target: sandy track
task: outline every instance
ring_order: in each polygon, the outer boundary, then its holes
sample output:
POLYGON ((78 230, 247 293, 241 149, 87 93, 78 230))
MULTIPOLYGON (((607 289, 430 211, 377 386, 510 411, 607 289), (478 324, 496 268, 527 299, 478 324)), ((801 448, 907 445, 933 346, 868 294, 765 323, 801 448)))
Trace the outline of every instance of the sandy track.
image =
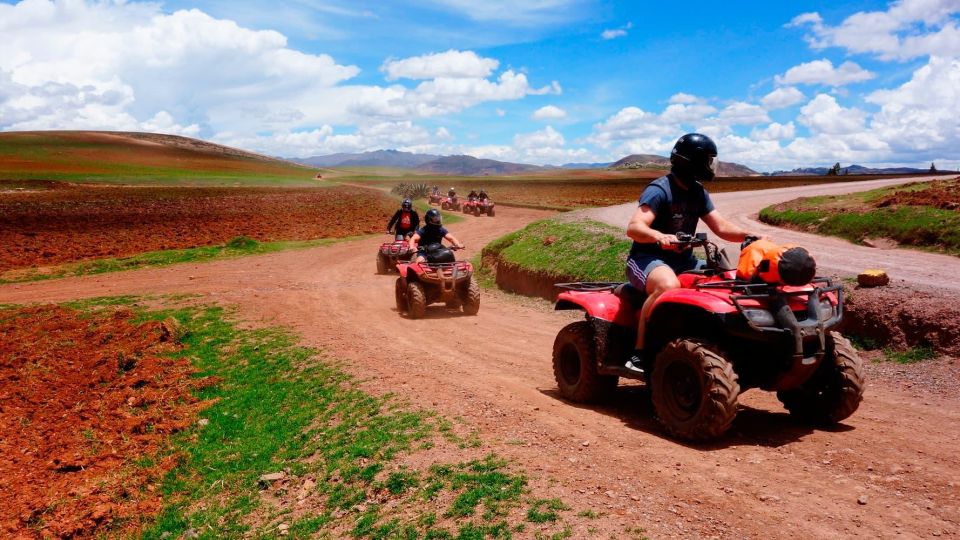
MULTIPOLYGON (((960 274, 960 258, 915 250, 899 249, 877 249, 853 244, 845 240, 783 229, 761 223, 756 219, 759 211, 768 206, 800 197, 844 194, 911 182, 944 178, 940 176, 903 179, 888 179, 859 182, 741 192, 720 193, 711 195, 718 209, 730 220, 748 229, 769 236, 778 242, 804 246, 813 253, 820 268, 838 275, 854 275, 867 268, 884 268, 895 279, 901 279, 909 283, 926 287, 940 287, 960 292, 960 282, 952 281, 944 282, 941 276, 960 274)), ((586 210, 581 213, 591 218, 623 228, 636 208, 636 202, 620 205, 586 210)))
MULTIPOLYGON (((423 321, 403 318, 394 310, 393 277, 374 275, 375 238, 311 249, 209 263, 0 287, 0 303, 50 301, 118 294, 198 293, 213 301, 237 305, 241 316, 256 322, 289 326, 302 333, 304 343, 324 347, 339 358, 374 391, 390 391, 407 400, 476 426, 496 453, 516 460, 532 475, 538 496, 557 496, 570 504, 575 537, 624 537, 625 527, 643 527, 651 537, 796 538, 874 537, 960 535, 960 458, 955 451, 960 440, 960 402, 953 398, 921 397, 887 383, 872 383, 859 413, 832 432, 812 430, 792 422, 772 396, 751 391, 742 397, 743 408, 728 438, 714 446, 692 447, 662 437, 640 388, 622 387, 613 403, 600 407, 578 407, 557 399, 549 361, 554 334, 575 316, 551 311, 547 303, 485 291, 478 317, 465 317, 434 306, 423 321), (590 507, 602 515, 598 519, 578 518, 574 513, 590 507)), ((450 227, 469 247, 467 256, 490 240, 547 213, 503 207, 496 218, 471 218, 450 227)))

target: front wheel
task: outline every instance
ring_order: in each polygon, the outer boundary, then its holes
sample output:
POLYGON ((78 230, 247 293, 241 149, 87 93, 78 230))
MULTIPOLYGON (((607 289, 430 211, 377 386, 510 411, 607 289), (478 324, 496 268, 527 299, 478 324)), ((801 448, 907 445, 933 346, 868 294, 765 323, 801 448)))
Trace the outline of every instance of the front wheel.
POLYGON ((480 306, 480 289, 478 284, 475 279, 471 276, 469 284, 461 296, 461 306, 465 315, 475 315, 478 313, 480 306))
POLYGON ((426 305, 426 297, 425 292, 421 283, 415 281, 408 284, 406 292, 408 313, 409 317, 413 319, 421 318, 425 315, 426 305))
POLYGON ((738 394, 740 390, 737 376, 731 364, 709 343, 693 339, 679 339, 669 343, 656 357, 651 378, 651 392, 654 409, 660 422, 669 433, 677 438, 689 440, 704 440, 719 437, 728 429, 736 415, 738 394))
POLYGON ((594 340, 594 331, 589 322, 582 321, 569 324, 560 331, 555 339, 553 350, 553 370, 561 396, 573 402, 584 403, 596 402, 612 394, 617 386, 618 376, 599 375, 594 340))
POLYGON ((821 425, 830 425, 835 424, 851 416, 858 408, 862 400, 865 382, 862 361, 849 340, 832 331, 827 337, 825 354, 821 365, 811 378, 798 389, 777 392, 778 397, 790 414, 810 423, 821 425))
POLYGON ((494 217, 495 213, 495 212, 493 208, 491 208, 487 210, 487 216, 490 217, 494 217))
POLYGON ((385 274, 389 272, 389 267, 388 262, 386 257, 378 253, 377 258, 377 274, 385 274))

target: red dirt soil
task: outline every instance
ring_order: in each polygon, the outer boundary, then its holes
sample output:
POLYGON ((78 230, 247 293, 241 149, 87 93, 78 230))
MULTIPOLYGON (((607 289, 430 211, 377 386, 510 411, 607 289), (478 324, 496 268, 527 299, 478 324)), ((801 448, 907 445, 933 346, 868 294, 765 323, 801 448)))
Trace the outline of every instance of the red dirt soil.
POLYGON ((41 537, 90 537, 110 531, 130 533, 160 509, 161 499, 151 482, 175 464, 176 456, 169 456, 150 466, 134 466, 137 459, 155 454, 167 436, 192 424, 201 405, 190 392, 205 381, 188 377, 193 371, 189 361, 164 354, 177 350, 169 323, 151 322, 136 324, 128 308, 101 310, 89 315, 66 307, 47 306, 0 310, 0 452, 4 457, 0 463, 0 536, 20 538, 41 537))
POLYGON ((393 199, 379 192, 346 187, 312 188, 252 188, 155 187, 111 186, 19 181, 15 186, 21 190, 4 190, 4 183, 0 181, 0 271, 36 266, 48 266, 87 259, 127 256, 143 252, 221 244, 242 234, 260 241, 279 240, 301 240, 359 235, 382 230, 395 207, 393 199))
MULTIPOLYGON (((875 207, 902 206, 900 205, 936 207, 940 209, 960 211, 960 178, 951 180, 940 181, 936 180, 929 183, 927 188, 919 191, 898 191, 883 197, 875 203, 875 207)), ((912 183, 902 186, 906 188, 917 185, 912 183)))

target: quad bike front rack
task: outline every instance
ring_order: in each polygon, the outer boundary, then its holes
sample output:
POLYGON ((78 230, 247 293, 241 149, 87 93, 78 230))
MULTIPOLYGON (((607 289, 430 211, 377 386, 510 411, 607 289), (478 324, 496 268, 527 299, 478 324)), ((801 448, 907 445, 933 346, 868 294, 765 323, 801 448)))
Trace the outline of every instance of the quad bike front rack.
POLYGON ((464 260, 451 263, 420 263, 423 269, 423 273, 420 278, 422 280, 439 284, 443 292, 453 294, 455 290, 457 282, 470 272, 470 264, 464 260))

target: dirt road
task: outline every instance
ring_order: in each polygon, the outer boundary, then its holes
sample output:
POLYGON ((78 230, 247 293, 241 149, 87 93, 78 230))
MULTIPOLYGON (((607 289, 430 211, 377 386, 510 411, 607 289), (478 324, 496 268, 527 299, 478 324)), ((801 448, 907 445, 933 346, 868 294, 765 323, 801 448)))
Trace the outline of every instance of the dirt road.
MULTIPOLYGON (((941 287, 960 292, 960 281, 943 281, 942 276, 960 274, 960 258, 915 250, 899 249, 879 249, 856 245, 845 240, 777 228, 758 222, 757 217, 760 210, 771 205, 801 197, 821 195, 834 195, 867 190, 915 181, 925 181, 944 177, 918 177, 920 178, 875 180, 853 183, 841 183, 825 185, 715 194, 711 196, 718 210, 729 219, 748 230, 769 236, 778 242, 804 246, 814 255, 820 268, 831 273, 842 275, 855 275, 864 269, 873 268, 886 269, 892 278, 927 287, 941 287)), ((621 205, 586 210, 581 213, 590 218, 624 228, 636 208, 635 202, 621 205)))
MULTIPOLYGON (((326 348, 373 391, 395 393, 401 398, 475 426, 494 452, 517 461, 530 474, 536 497, 560 497, 573 508, 565 515, 572 521, 574 538, 626 538, 628 528, 640 527, 652 538, 747 538, 925 537, 960 535, 960 400, 925 396, 891 383, 873 382, 858 413, 834 431, 816 431, 792 422, 772 396, 753 391, 742 397, 743 406, 728 438, 713 446, 687 446, 662 437, 639 386, 622 387, 611 405, 581 408, 557 399, 550 363, 553 337, 575 315, 553 312, 546 303, 484 290, 479 316, 466 317, 433 306, 424 320, 408 320, 394 311, 393 278, 374 274, 377 238, 256 257, 0 287, 0 303, 54 301, 117 294, 199 293, 210 301, 237 305, 240 316, 255 322, 290 326, 302 334, 304 343, 326 348), (600 517, 576 516, 590 508, 600 517)), ((472 218, 450 227, 468 246, 467 257, 495 237, 547 214, 538 211, 503 208, 496 218, 472 218)))

